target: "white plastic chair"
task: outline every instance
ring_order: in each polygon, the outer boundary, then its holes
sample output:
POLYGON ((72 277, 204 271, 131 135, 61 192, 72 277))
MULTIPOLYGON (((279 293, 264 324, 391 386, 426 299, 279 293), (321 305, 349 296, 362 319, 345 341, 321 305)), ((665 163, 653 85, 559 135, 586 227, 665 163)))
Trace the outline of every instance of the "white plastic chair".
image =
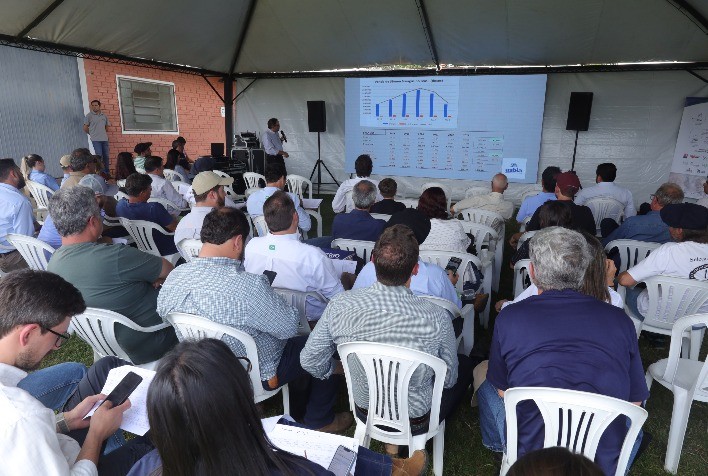
POLYGON ((465 232, 474 236, 474 243, 477 251, 477 255, 480 259, 484 268, 482 273, 490 279, 491 289, 498 290, 498 285, 503 257, 503 241, 500 242, 499 235, 496 229, 486 225, 472 221, 461 220, 460 222, 465 232))
POLYGON ((655 249, 662 245, 659 243, 646 242, 626 239, 620 239, 618 240, 614 240, 605 246, 605 251, 609 252, 614 248, 618 248, 621 261, 618 271, 621 273, 634 266, 643 260, 655 249))
POLYGON ((521 223, 520 226, 519 231, 523 233, 524 232, 526 231, 526 228, 531 219, 532 219, 533 215, 528 215, 530 216, 525 217, 521 223))
MULTIPOLYGON (((238 198, 242 198, 242 196, 237 194, 236 193, 233 188, 232 185, 225 185, 224 188, 226 195, 231 197, 238 198)), ((220 170, 214 170, 213 172, 222 177, 227 178, 231 178, 231 175, 227 174, 227 173, 220 170)))
POLYGON ((47 252, 50 258, 55 251, 55 249, 46 243, 33 237, 12 233, 6 235, 6 240, 13 246, 14 246, 26 262, 30 269, 43 271, 47 269, 48 259, 47 252))
POLYGON ((150 203, 160 203, 171 215, 178 214, 185 211, 189 211, 189 208, 181 208, 172 202, 166 199, 162 198, 149 198, 148 201, 150 203))
MULTIPOLYGON (((130 220, 125 218, 119 217, 120 224, 129 232, 139 250, 153 255, 162 257, 153 237, 153 230, 165 235, 173 237, 174 233, 167 232, 160 226, 152 222, 141 220, 130 220)), ((174 265, 180 257, 180 253, 175 253, 171 255, 164 256, 164 258, 174 265)))
POLYGON ((470 352, 474 344, 474 306, 471 304, 465 304, 461 310, 457 305, 443 298, 429 295, 421 295, 421 297, 446 310, 450 314, 452 321, 460 316, 463 320, 463 328, 461 333, 458 337, 458 348, 462 346, 462 351, 466 356, 470 352))
POLYGON ((171 169, 163 169, 163 174, 165 179, 171 182, 184 182, 182 176, 177 172, 171 169))
POLYGON ((517 245, 517 249, 526 241, 527 241, 533 237, 538 231, 538 230, 534 231, 527 231, 522 234, 519 238, 517 245))
POLYGON ((664 469, 676 475, 679 462, 691 407, 693 400, 708 402, 708 360, 701 362, 697 360, 680 358, 683 335, 695 326, 702 325, 708 325, 708 314, 696 314, 678 319, 674 324, 671 335, 671 340, 668 358, 660 360, 650 365, 646 374, 646 386, 650 388, 654 380, 674 393, 674 400, 664 469))
POLYGON ((367 421, 363 423, 357 416, 354 438, 358 440, 360 445, 368 447, 371 439, 387 443, 408 446, 410 452, 424 448, 427 441, 433 438, 433 473, 438 476, 443 474, 443 462, 445 421, 439 422, 440 404, 447 367, 444 361, 427 353, 407 348, 380 343, 360 342, 341 343, 337 348, 344 368, 351 410, 356 415, 354 392, 355 381, 352 377, 349 357, 353 354, 365 371, 369 398, 367 421), (421 365, 429 367, 434 373, 434 380, 428 430, 425 434, 412 436, 408 406, 409 383, 414 373, 421 365))
POLYGON ((545 426, 544 448, 562 446, 574 453, 580 454, 594 461, 600 439, 607 428, 616 418, 624 415, 631 421, 621 449, 615 476, 623 476, 627 467, 631 451, 641 428, 648 416, 647 411, 632 403, 615 398, 592 393, 563 389, 540 387, 518 387, 509 389, 504 393, 504 401, 506 417, 507 443, 507 451, 503 459, 500 475, 505 475, 513 463, 517 460, 518 443, 517 406, 522 401, 533 400, 540 412, 545 426))
MULTIPOLYGON (((648 293, 649 305, 646 315, 637 334, 644 330, 665 335, 672 335, 672 331, 675 321, 679 318, 697 313, 708 299, 708 281, 700 281, 693 279, 672 277, 660 275, 644 279, 648 293)), ((690 358, 694 360, 698 359, 702 339, 705 328, 695 330, 684 336, 689 347, 684 348, 684 352, 690 351, 690 358)), ((626 305, 625 311, 631 319, 642 321, 626 305)))
POLYGON ((603 219, 610 218, 620 224, 624 213, 624 204, 616 199, 609 197, 594 197, 585 202, 585 206, 587 206, 591 209, 595 222, 597 235, 600 236, 600 224, 603 219))
POLYGON ((172 182, 172 185, 178 193, 190 203, 194 201, 194 196, 192 192, 191 186, 192 185, 186 182, 172 182), (191 196, 191 201, 187 198, 191 196))
POLYGON ((407 208, 411 208, 416 209, 418 205, 419 199, 415 198, 417 199, 405 199, 397 200, 404 204, 407 208))
MULTIPOLYGON (((311 181, 305 177, 293 174, 289 174, 286 178, 288 189, 302 200, 304 198, 312 199, 312 194, 313 186, 311 181), (305 197, 304 189, 307 188, 307 197, 305 197)), ((317 236, 322 237, 322 220, 320 206, 317 210, 305 209, 306 213, 316 219, 317 225, 317 236)))
POLYGON ((119 192, 118 190, 114 196, 114 197, 116 201, 119 201, 123 199, 128 200, 129 198, 129 197, 126 193, 119 190, 119 192))
POLYGON ((247 333, 230 326, 219 324, 201 316, 173 311, 163 318, 176 329, 180 340, 189 339, 199 340, 206 338, 213 338, 221 340, 226 336, 238 340, 246 350, 246 357, 250 360, 252 367, 249 377, 254 394, 255 403, 261 402, 273 396, 282 391, 284 413, 288 415, 290 411, 289 402, 289 389, 287 383, 275 390, 269 391, 263 388, 260 375, 260 366, 256 344, 252 337, 247 333))
POLYGON ((298 329, 298 334, 305 335, 310 334, 311 331, 306 310, 306 302, 308 297, 318 300, 326 306, 328 299, 323 296, 318 292, 306 292, 293 290, 282 288, 273 287, 274 291, 284 298, 286 302, 297 309, 300 317, 300 323, 298 329))
POLYGON ((421 195, 427 188, 437 187, 441 188, 444 192, 446 197, 447 205, 447 209, 449 212, 451 205, 451 188, 439 182, 425 182, 421 187, 421 195))
POLYGON ((246 184, 247 188, 260 188, 259 181, 262 180, 265 184, 265 176, 261 174, 253 172, 243 172, 243 178, 246 184))
POLYGON ((387 214, 370 213, 371 216, 376 219, 380 219, 385 221, 388 222, 388 221, 391 217, 391 215, 387 214))
POLYGON ((518 297, 525 289, 530 286, 526 282, 529 275, 528 266, 530 262, 530 259, 523 259, 517 261, 514 266, 514 277, 513 288, 514 298, 518 297))
MULTIPOLYGON (((495 246, 495 262, 494 277, 491 288, 498 292, 499 281, 501 272, 501 267, 503 260, 503 255, 505 232, 505 220, 499 213, 492 211, 481 209, 468 208, 468 209, 457 211, 464 221, 470 221, 488 226, 494 229, 497 233, 497 242, 498 246, 495 246)), ((479 246, 476 247, 479 251, 479 246)))
MULTIPOLYGON (((95 361, 107 356, 115 356, 127 361, 133 362, 117 341, 115 333, 115 325, 121 325, 137 332, 149 333, 156 332, 169 327, 169 324, 163 323, 149 327, 141 327, 120 313, 108 310, 88 307, 84 313, 73 317, 71 325, 73 330, 86 342, 92 347, 95 361)), ((154 370, 160 360, 137 365, 139 367, 154 370)))
POLYGON ((119 187, 124 187, 126 182, 126 179, 118 179, 120 180, 116 180, 116 185, 119 187))
POLYGON ((35 217, 39 224, 43 224, 45 218, 48 214, 48 202, 54 192, 48 187, 42 184, 27 179, 26 184, 27 188, 34 199, 36 203, 37 207, 34 211, 35 217))
POLYGON ((354 240, 338 238, 332 241, 331 247, 334 248, 350 251, 354 251, 358 257, 362 259, 366 264, 370 259, 371 253, 376 243, 372 241, 354 240))
POLYGON ((198 256, 203 244, 200 240, 196 239, 188 238, 184 238, 176 245, 180 255, 188 262, 194 258, 198 256))
POLYGON ((136 171, 141 174, 145 174, 147 173, 145 169, 144 168, 136 167, 136 171))
POLYGON ((251 216, 251 219, 256 232, 257 236, 262 237, 266 236, 269 232, 265 219, 263 215, 256 216, 251 216))
POLYGON ((471 186, 473 187, 468 187, 465 191, 465 199, 471 197, 478 196, 486 194, 490 192, 490 188, 489 187, 477 186, 471 186))

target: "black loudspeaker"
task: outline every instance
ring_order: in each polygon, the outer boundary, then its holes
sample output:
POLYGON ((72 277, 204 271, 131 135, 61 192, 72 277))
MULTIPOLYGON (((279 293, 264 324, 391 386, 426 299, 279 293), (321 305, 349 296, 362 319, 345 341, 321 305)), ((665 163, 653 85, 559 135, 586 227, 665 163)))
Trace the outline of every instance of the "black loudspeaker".
POLYGON ((309 132, 326 132, 326 116, 325 101, 307 101, 309 132))
POLYGON ((584 131, 588 131, 593 98, 593 92, 571 92, 567 120, 566 130, 584 131))

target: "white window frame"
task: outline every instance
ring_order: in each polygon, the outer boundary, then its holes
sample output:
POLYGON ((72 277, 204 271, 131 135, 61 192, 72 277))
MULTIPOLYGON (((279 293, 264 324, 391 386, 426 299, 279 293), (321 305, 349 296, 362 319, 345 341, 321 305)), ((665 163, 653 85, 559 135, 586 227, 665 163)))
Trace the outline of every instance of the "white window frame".
POLYGON ((179 135, 179 120, 177 112, 176 97, 176 91, 175 84, 171 82, 157 80, 123 75, 116 75, 116 86, 119 105, 119 110, 121 121, 121 126, 122 134, 138 134, 145 135, 149 134, 158 135, 179 135), (141 82, 155 84, 167 85, 173 87, 173 103, 176 125, 176 131, 163 131, 141 130, 125 130, 122 106, 121 101, 120 83, 119 82, 120 79, 124 79, 141 82))

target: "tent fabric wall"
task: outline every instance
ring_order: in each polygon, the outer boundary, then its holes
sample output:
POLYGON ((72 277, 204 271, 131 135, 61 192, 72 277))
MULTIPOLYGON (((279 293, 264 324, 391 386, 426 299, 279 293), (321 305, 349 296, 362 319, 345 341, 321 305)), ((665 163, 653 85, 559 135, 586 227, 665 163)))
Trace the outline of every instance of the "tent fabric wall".
MULTIPOLYGON (((566 171, 571 165, 575 133, 565 129, 570 91, 593 91, 594 97, 589 131, 580 133, 575 168, 584 186, 594 185, 596 164, 613 161, 619 168, 617 183, 628 188, 633 192, 637 205, 644 201, 668 178, 685 97, 690 96, 708 96, 708 85, 685 72, 626 72, 611 73, 552 74, 548 77, 539 167, 540 172, 548 165, 557 165, 566 171)), ((278 117, 289 141, 284 147, 290 154, 287 164, 289 173, 309 176, 317 156, 317 134, 307 132, 307 100, 325 100, 327 109, 327 132, 322 133, 322 158, 339 181, 349 178, 344 168, 344 80, 340 78, 311 78, 313 79, 258 80, 236 101, 236 132, 248 130, 262 132, 269 117, 278 117)), ((440 180, 452 187, 454 200, 462 198, 467 187, 489 185, 482 182, 459 180, 440 180)), ((417 196, 424 179, 396 177, 400 190, 410 196, 417 196)), ((532 186, 512 183, 506 195, 518 203, 522 194, 532 186)), ((250 81, 238 81, 238 92, 247 86, 250 81)))

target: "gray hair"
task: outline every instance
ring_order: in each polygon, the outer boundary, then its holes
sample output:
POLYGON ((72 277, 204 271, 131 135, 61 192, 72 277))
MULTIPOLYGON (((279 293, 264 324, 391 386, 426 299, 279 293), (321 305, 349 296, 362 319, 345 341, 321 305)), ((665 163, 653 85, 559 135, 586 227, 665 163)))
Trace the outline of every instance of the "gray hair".
POLYGON ((548 227, 537 232, 530 240, 530 257, 534 272, 534 282, 538 288, 544 291, 553 290, 571 289, 581 291, 585 273, 589 265, 591 257, 586 240, 579 232, 560 227, 548 227))
POLYGON ((678 204, 683 203, 684 197, 684 193, 680 186, 676 184, 672 183, 664 183, 659 187, 655 193, 656 200, 659 205, 664 206, 670 204, 678 204))
POLYGON ((60 236, 65 237, 78 234, 85 230, 87 226, 89 218, 93 216, 100 220, 100 209, 96 200, 93 190, 83 186, 76 186, 69 188, 64 188, 54 193, 49 202, 49 213, 60 236))
POLYGON ((353 188, 352 199, 356 208, 361 209, 368 209, 375 203, 377 191, 376 186, 371 182, 367 180, 360 180, 353 188))

